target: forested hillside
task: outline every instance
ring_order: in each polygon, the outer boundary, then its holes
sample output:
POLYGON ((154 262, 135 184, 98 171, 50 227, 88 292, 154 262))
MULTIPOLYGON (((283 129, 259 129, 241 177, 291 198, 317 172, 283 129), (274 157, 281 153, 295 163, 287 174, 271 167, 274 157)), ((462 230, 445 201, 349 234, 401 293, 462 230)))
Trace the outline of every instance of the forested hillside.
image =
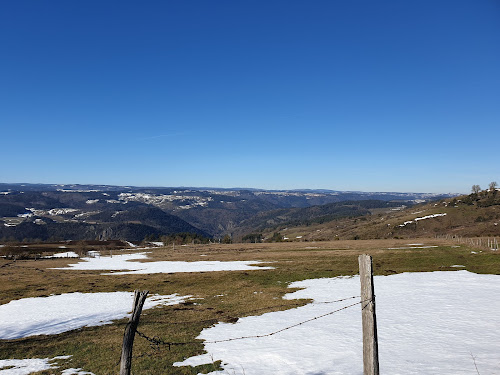
POLYGON ((271 191, 251 189, 216 189, 125 187, 97 185, 48 185, 26 184, 0 184, 0 240, 44 240, 117 239, 138 241, 147 237, 151 239, 182 233, 191 233, 205 237, 218 239, 228 235, 235 239, 249 232, 286 223, 293 225, 322 223, 336 218, 363 216, 374 208, 370 206, 390 207, 405 204, 409 205, 435 198, 433 194, 413 193, 383 193, 341 192, 324 190, 284 191, 271 191))
POLYGON ((277 225, 273 224, 261 229, 262 238, 272 239, 305 240, 309 241, 343 239, 415 238, 420 237, 449 236, 479 237, 500 236, 500 191, 496 189, 488 189, 467 195, 454 197, 408 207, 392 207, 385 211, 375 210, 365 216, 338 218, 320 223, 309 223, 294 225, 287 223, 277 225))

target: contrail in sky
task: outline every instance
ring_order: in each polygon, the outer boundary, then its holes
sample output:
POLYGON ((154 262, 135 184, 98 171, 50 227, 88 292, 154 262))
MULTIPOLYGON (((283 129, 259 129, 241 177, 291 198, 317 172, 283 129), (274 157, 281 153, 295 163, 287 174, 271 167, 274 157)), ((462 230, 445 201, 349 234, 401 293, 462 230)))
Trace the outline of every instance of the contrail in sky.
POLYGON ((155 139, 168 137, 183 136, 190 135, 187 133, 174 133, 170 134, 165 134, 140 138, 138 140, 142 141, 155 139))

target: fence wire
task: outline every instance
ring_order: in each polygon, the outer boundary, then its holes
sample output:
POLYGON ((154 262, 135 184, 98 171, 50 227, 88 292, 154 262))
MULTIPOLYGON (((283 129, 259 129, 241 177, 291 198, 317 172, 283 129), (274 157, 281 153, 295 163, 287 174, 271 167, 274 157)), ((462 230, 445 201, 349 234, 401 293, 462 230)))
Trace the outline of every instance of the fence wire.
MULTIPOLYGON (((190 321, 173 322, 169 322, 169 325, 192 325, 199 324, 216 323, 222 320, 220 318, 224 318, 230 322, 239 319, 232 316, 224 315, 219 316, 221 317, 202 320, 190 321)), ((257 309, 250 310, 245 312, 240 312, 239 315, 246 316, 263 311, 282 308, 283 307, 299 306, 304 306, 305 304, 301 302, 292 303, 270 306, 257 309)), ((313 302, 306 305, 334 304, 335 303, 342 302, 353 299, 360 298, 360 296, 354 296, 332 301, 327 301, 313 302)), ((162 323, 165 321, 150 320, 146 323, 162 323)))
MULTIPOLYGON (((266 334, 244 336, 226 339, 210 341, 204 341, 205 344, 213 344, 254 338, 262 338, 272 336, 282 332, 302 325, 321 318, 326 317, 347 309, 370 301, 371 300, 363 300, 329 312, 300 322, 283 328, 266 334)), ((174 342, 166 341, 158 337, 150 337, 141 332, 136 330, 137 334, 149 342, 152 348, 159 350, 160 345, 167 346, 170 350, 171 346, 180 345, 200 344, 202 341, 196 341, 174 342)), ((358 298, 361 296, 354 296, 333 301, 317 302, 312 304, 314 305, 336 303, 352 299, 358 298)))

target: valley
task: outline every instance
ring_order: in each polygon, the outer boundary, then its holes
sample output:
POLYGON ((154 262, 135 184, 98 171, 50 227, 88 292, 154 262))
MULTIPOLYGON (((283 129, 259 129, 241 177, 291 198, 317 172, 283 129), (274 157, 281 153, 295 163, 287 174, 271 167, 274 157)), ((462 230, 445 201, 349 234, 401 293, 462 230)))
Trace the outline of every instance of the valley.
POLYGON ((201 237, 219 239, 227 235, 237 241, 250 232, 285 223, 293 223, 330 221, 337 218, 367 215, 371 209, 397 207, 403 205, 411 205, 448 196, 419 193, 378 193, 322 191, 272 191, 249 189, 142 188, 93 185, 54 185, 0 184, 0 239, 20 241, 25 240, 102 240, 117 239, 131 241, 141 241, 147 238, 154 239, 178 233, 192 233, 201 237))
POLYGON ((150 296, 141 318, 134 346, 133 372, 143 374, 276 374, 282 361, 296 362, 293 342, 308 342, 310 346, 323 337, 310 351, 300 353, 302 364, 296 363, 298 371, 326 371, 327 363, 316 361, 314 353, 331 352, 332 337, 342 341, 345 349, 334 350, 332 359, 341 373, 361 366, 360 328, 356 298, 358 285, 358 255, 367 253, 373 257, 377 297, 380 301, 381 366, 389 370, 404 367, 405 358, 414 346, 422 342, 421 353, 431 350, 408 369, 408 373, 431 373, 436 365, 444 375, 456 373, 448 361, 433 357, 432 344, 437 343, 464 368, 476 365, 485 372, 495 372, 498 360, 493 333, 496 320, 487 319, 497 310, 488 295, 495 293, 500 267, 498 248, 500 205, 498 190, 486 190, 464 196, 432 196, 391 194, 369 196, 365 193, 228 191, 182 189, 162 190, 83 186, 38 188, 31 190, 4 189, 1 200, 3 240, 0 245, 0 317, 3 313, 4 335, 0 340, 0 358, 0 372, 34 368, 41 374, 115 374, 133 290, 149 290, 150 296), (397 301, 426 307, 411 314, 412 322, 422 322, 421 331, 409 330, 406 335, 389 330, 406 322, 392 305, 397 301), (453 309, 454 319, 438 323, 448 333, 439 335, 431 317, 447 309, 453 309), (462 306, 459 299, 443 307, 438 302, 459 294, 476 301, 474 306, 462 306), (457 330, 452 321, 475 322, 467 332, 457 330), (273 354, 272 360, 260 349, 266 336, 274 337, 265 344, 273 354), (456 332, 467 335, 470 345, 462 346, 456 332), (30 228, 38 228, 38 237, 28 237, 30 228), (397 345, 390 344, 395 334, 403 341, 397 345), (16 230, 24 236, 22 240, 15 239, 16 230), (473 363, 468 350, 478 356, 473 363), (442 297, 433 298, 438 287, 442 297), (342 350, 354 353, 344 358, 342 350), (264 367, 255 365, 255 356, 264 367), (404 297, 412 293, 414 301, 404 297), (432 357, 432 366, 425 364, 432 357))

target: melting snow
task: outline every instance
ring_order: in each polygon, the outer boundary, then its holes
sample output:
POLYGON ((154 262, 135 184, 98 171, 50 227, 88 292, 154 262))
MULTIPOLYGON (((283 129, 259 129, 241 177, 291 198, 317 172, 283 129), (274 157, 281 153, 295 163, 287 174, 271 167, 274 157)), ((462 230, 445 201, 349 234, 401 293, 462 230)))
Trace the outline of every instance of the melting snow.
MULTIPOLYGON (((376 276, 374 282, 377 299, 377 314, 379 343, 380 373, 387 374, 470 374, 476 373, 471 353, 476 357, 475 361, 481 374, 499 373, 500 367, 500 344, 498 338, 500 323, 500 299, 491 297, 500 295, 500 275, 480 275, 462 271, 410 273, 387 276, 376 276)), ((206 354, 189 358, 175 366, 194 366, 221 360, 225 371, 210 374, 282 375, 315 374, 327 375, 340 374, 362 374, 362 350, 361 311, 358 305, 269 337, 218 343, 205 343, 206 354)), ((335 310, 352 302, 347 301, 339 304, 311 304, 290 310, 242 318, 234 324, 222 323, 202 331, 198 338, 208 341, 219 340, 250 335, 266 334, 335 310)), ((317 302, 359 295, 359 276, 348 278, 318 279, 292 283, 291 287, 307 288, 285 296, 287 299, 310 298, 317 302)))
POLYGON ((57 253, 51 256, 46 257, 48 258, 78 258, 79 256, 79 255, 72 251, 67 251, 69 252, 57 253))
POLYGON ((105 256, 97 258, 89 258, 91 257, 82 258, 82 262, 71 264, 64 268, 54 268, 56 269, 89 270, 99 270, 118 271, 127 270, 129 271, 108 273, 113 275, 134 274, 171 273, 184 272, 200 272, 223 271, 240 271, 253 270, 272 269, 272 267, 258 267, 253 265, 262 263, 259 261, 229 261, 225 262, 215 261, 199 261, 195 262, 173 261, 143 262, 133 262, 130 260, 148 259, 147 253, 137 253, 135 254, 127 254, 115 255, 111 257, 105 256))
POLYGON ((23 214, 18 214, 17 217, 28 218, 34 216, 34 214, 32 213, 25 213, 23 214))
MULTIPOLYGON (((31 359, 4 359, 0 360, 0 374, 11 375, 27 375, 33 373, 51 369, 58 368, 53 362, 70 358, 70 356, 59 356, 51 359, 47 358, 43 359, 39 359, 35 358, 31 359), (6 367, 8 369, 1 370, 6 367)), ((67 372, 62 374, 72 374, 67 372)), ((86 374, 92 374, 90 373, 83 373, 86 374)))
POLYGON ((169 202, 178 201, 186 201, 190 203, 177 207, 183 209, 187 209, 198 206, 204 207, 208 205, 208 202, 213 201, 213 197, 207 197, 188 195, 177 195, 178 192, 174 191, 174 195, 166 195, 160 194, 160 195, 141 193, 120 193, 118 197, 121 200, 126 202, 131 201, 137 201, 155 205, 161 205, 169 202))
MULTIPOLYGON (((107 293, 71 293, 44 297, 26 298, 18 300, 14 300, 0 306, 0 339, 13 339, 44 334, 56 334, 88 326, 96 326, 109 324, 114 320, 121 319, 128 316, 132 308, 134 292, 109 292, 107 293)), ((174 295, 152 295, 147 298, 144 305, 144 309, 149 309, 159 305, 174 305, 185 301, 189 296, 174 295)))
MULTIPOLYGON (((69 213, 78 211, 77 209, 69 208, 54 208, 56 209, 51 209, 47 211, 48 214, 52 216, 59 215, 67 214, 69 213)), ((34 212, 36 214, 37 214, 35 210, 34 212)))
POLYGON ((398 226, 400 227, 403 227, 407 225, 408 224, 419 221, 428 219, 438 217, 445 216, 448 214, 444 213, 440 213, 442 214, 435 214, 429 215, 422 217, 416 218, 412 220, 408 221, 406 221, 402 224, 398 226))

